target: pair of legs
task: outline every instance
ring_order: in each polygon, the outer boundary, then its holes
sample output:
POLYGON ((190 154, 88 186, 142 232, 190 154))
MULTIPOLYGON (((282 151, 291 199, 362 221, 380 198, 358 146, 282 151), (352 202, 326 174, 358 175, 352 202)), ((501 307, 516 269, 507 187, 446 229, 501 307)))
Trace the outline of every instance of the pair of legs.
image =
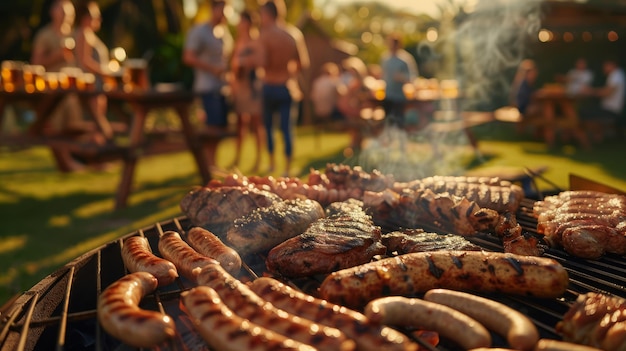
MULTIPOLYGON (((225 97, 219 92, 206 92, 201 94, 201 100, 205 116, 205 124, 209 133, 220 133, 227 125, 228 105, 225 97)), ((204 151, 208 166, 211 167, 215 166, 216 154, 218 143, 217 139, 211 138, 209 139, 211 140, 204 143, 204 151)))
POLYGON ((266 85, 263 86, 263 117, 267 139, 268 150, 270 157, 270 171, 274 171, 275 165, 273 130, 273 118, 275 113, 278 112, 280 116, 280 128, 283 135, 286 161, 285 175, 289 172, 291 165, 293 149, 292 140, 293 128, 291 118, 291 112, 293 100, 286 85, 266 85))
POLYGON ((255 135, 256 147, 256 156, 254 166, 252 171, 254 172, 258 171, 263 145, 262 144, 265 137, 265 130, 263 125, 261 122, 261 118, 260 114, 246 112, 238 114, 237 136, 236 145, 236 152, 235 159, 233 163, 233 167, 239 164, 243 140, 247 131, 251 129, 255 135))

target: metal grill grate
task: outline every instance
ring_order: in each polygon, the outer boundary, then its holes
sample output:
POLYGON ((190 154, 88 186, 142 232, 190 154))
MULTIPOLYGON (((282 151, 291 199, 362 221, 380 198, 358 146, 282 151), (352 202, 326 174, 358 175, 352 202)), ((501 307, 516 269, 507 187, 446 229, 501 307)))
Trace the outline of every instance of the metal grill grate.
MULTIPOLYGON (((186 218, 180 217, 141 229, 78 257, 53 274, 47 277, 21 296, 0 315, 0 350, 126 350, 133 349, 108 336, 99 326, 96 315, 97 299, 102 289, 127 273, 121 258, 121 242, 129 236, 144 235, 157 255, 159 235, 168 230, 184 233, 191 225, 186 218)), ((594 291, 626 297, 626 260, 622 257, 608 255, 597 261, 577 259, 558 249, 547 249, 546 256, 558 260, 567 270, 570 275, 570 287, 562 298, 551 300, 516 297, 493 294, 487 297, 503 302, 528 315, 538 327, 542 337, 559 339, 554 327, 579 294, 594 291)), ((179 308, 179 294, 194 285, 181 277, 174 284, 158 288, 156 292, 142 299, 141 308, 165 312, 177 320, 178 338, 160 350, 201 350, 205 348, 204 343, 194 331, 186 317, 179 308)), ((246 257, 240 280, 254 279, 264 273, 265 267, 263 257, 246 257)), ((536 220, 531 216, 533 200, 525 199, 518 214, 518 221, 527 232, 536 234, 536 220)), ((469 239, 487 250, 502 251, 502 246, 498 238, 484 233, 469 239)), ((312 279, 296 279, 287 283, 306 292, 313 293, 320 282, 312 279)), ((494 343, 496 347, 505 347, 506 343, 495 336, 494 343)), ((436 350, 453 350, 453 346, 442 343, 436 350)))

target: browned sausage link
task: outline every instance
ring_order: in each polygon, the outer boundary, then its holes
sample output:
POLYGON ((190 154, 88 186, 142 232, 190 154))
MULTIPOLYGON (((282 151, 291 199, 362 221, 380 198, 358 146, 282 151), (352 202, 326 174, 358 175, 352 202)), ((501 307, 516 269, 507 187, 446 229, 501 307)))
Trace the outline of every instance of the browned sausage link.
POLYGON ((358 309, 375 298, 391 295, 402 295, 407 296, 425 292, 434 288, 446 288, 454 290, 470 290, 488 292, 498 292, 548 298, 559 297, 564 293, 569 283, 567 271, 555 260, 549 258, 525 256, 506 253, 477 251, 437 251, 412 253, 384 259, 331 273, 320 285, 320 297, 335 303, 358 309))
POLYGON ((217 260, 229 273, 236 274, 241 268, 242 262, 239 254, 233 249, 227 246, 213 233, 201 227, 195 227, 187 232, 187 240, 192 248, 201 254, 217 260))
POLYGON ((307 319, 295 316, 277 308, 257 295, 243 283, 229 274, 220 265, 208 265, 199 272, 197 279, 199 285, 208 286, 216 291, 226 306, 234 311, 241 317, 281 334, 286 335, 296 340, 323 350, 355 350, 355 342, 347 338, 345 334, 335 328, 319 325, 307 319))
POLYGON ((312 351, 316 349, 274 332, 240 317, 226 306, 215 291, 209 287, 200 286, 181 293, 181 309, 190 316, 196 329, 212 349, 224 351, 234 351, 245 350, 254 351, 277 350, 312 351))
POLYGON ((601 351, 603 350, 594 347, 583 345, 576 344, 568 342, 548 339, 540 339, 533 351, 601 351))
POLYGON ((374 299, 366 305, 364 313, 372 322, 395 326, 414 327, 437 331, 438 333, 466 349, 491 346, 491 336, 488 330, 476 320, 458 311, 443 305, 414 298, 409 298, 397 296, 374 299))
POLYGON ((140 236, 133 236, 124 240, 121 252, 123 261, 127 269, 131 272, 137 272, 142 271, 150 273, 157 278, 159 286, 170 285, 178 276, 177 269, 173 263, 169 261, 156 256, 151 252, 148 240, 144 237, 140 236))
POLYGON ((424 296, 425 300, 445 305, 461 312, 475 319, 491 330, 506 338, 510 347, 519 350, 532 350, 535 346, 539 339, 539 333, 537 329, 530 319, 521 313, 501 303, 492 300, 467 293, 445 289, 434 289, 428 291, 424 296))
POLYGON ((200 254, 186 243, 177 232, 171 231, 167 231, 160 237, 158 245, 160 254, 166 259, 173 262, 182 276, 195 282, 195 277, 199 269, 210 264, 220 264, 215 260, 200 254))
POLYGON ((174 321, 168 316, 159 312, 140 309, 138 305, 142 298, 156 289, 158 282, 154 276, 146 272, 137 272, 126 275, 106 288, 98 298, 97 315, 100 323, 106 332, 128 345, 141 348, 153 348, 174 337, 176 333, 174 321))
POLYGON ((382 350, 395 351, 414 351, 420 348, 402 333, 390 328, 370 323, 364 315, 356 311, 314 297, 294 289, 273 278, 265 277, 259 277, 249 284, 250 288, 261 297, 280 309, 298 316, 326 325, 332 326, 342 331, 350 338, 356 341, 358 350, 369 351, 378 351, 382 350))

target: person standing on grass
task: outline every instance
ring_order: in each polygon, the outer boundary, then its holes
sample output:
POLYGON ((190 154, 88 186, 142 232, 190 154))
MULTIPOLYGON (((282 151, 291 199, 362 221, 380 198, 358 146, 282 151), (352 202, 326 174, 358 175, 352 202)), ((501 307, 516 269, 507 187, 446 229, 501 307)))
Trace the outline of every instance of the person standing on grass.
MULTIPOLYGON (((223 93, 223 89, 226 84, 225 75, 228 69, 228 61, 232 51, 233 41, 228 28, 224 22, 224 11, 226 4, 226 0, 209 0, 211 12, 209 22, 195 25, 186 36, 183 53, 183 62, 194 69, 193 91, 199 95, 205 115, 205 124, 209 133, 221 133, 227 126, 228 106, 226 98, 223 93)), ((209 167, 215 166, 215 154, 217 150, 217 142, 204 142, 205 152, 209 167)))
POLYGON ((407 104, 407 99, 404 93, 403 85, 411 82, 418 76, 417 65, 412 55, 402 48, 402 41, 399 35, 395 34, 390 36, 388 40, 389 50, 386 56, 382 59, 381 64, 383 79, 385 83, 385 97, 383 105, 389 124, 397 127, 403 130, 405 123, 405 111, 407 104))
POLYGON ((274 170, 275 165, 274 142, 272 133, 273 127, 273 113, 280 113, 280 126, 283 136, 285 150, 286 164, 284 175, 289 175, 293 153, 293 122, 291 114, 293 101, 298 101, 302 98, 301 93, 297 85, 298 74, 309 67, 309 58, 303 35, 297 28, 287 25, 284 20, 285 10, 282 0, 264 2, 260 10, 261 23, 260 40, 263 50, 263 66, 264 71, 263 86, 263 117, 267 135, 268 149, 270 156, 270 171, 274 170))
POLYGON ((234 108, 238 118, 238 128, 234 166, 239 164, 243 139, 247 129, 252 128, 256 138, 256 155, 253 171, 257 173, 263 147, 263 140, 265 136, 265 130, 261 120, 262 106, 262 84, 257 74, 257 70, 261 62, 261 52, 260 43, 256 38, 259 32, 254 28, 252 14, 244 10, 240 15, 240 20, 237 26, 237 34, 231 64, 231 84, 234 108))

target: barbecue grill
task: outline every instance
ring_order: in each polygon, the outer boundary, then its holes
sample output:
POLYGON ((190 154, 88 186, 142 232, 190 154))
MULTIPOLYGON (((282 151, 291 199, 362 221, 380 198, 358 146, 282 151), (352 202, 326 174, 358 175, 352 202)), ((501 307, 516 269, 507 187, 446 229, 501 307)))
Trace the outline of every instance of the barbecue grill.
MULTIPOLYGON (((168 230, 183 233, 192 226, 186 217, 179 217, 138 230, 76 258, 20 296, 0 313, 0 350, 113 350, 134 350, 111 337, 98 325, 96 310, 98 296, 103 289, 127 273, 121 258, 121 242, 129 236, 142 235, 148 239, 153 250, 158 253, 157 246, 159 235, 168 230)), ((596 261, 574 258, 561 250, 549 248, 544 255, 558 260, 569 272, 570 282, 568 290, 561 298, 550 300, 492 294, 487 296, 515 308, 530 317, 544 338, 560 339, 554 327, 578 295, 588 292, 599 292, 626 297, 626 260, 622 257, 607 255, 596 261)), ((142 300, 140 307, 167 313, 175 318, 179 334, 173 342, 164 346, 159 350, 201 350, 206 348, 199 336, 195 333, 179 307, 179 294, 194 284, 180 277, 175 283, 162 287, 142 300)), ((265 268, 263 257, 254 256, 245 258, 240 279, 244 281, 263 275, 265 268)), ((534 199, 523 199, 517 218, 525 232, 535 233, 536 221, 531 215, 534 199)), ((489 251, 503 251, 499 238, 487 234, 480 234, 469 239, 489 251)), ((289 284, 310 293, 314 292, 320 280, 308 279, 288 280, 289 284)), ((444 340, 432 350, 454 350, 456 346, 444 340)), ((498 347, 507 347, 506 342, 494 334, 494 344, 498 347)))

